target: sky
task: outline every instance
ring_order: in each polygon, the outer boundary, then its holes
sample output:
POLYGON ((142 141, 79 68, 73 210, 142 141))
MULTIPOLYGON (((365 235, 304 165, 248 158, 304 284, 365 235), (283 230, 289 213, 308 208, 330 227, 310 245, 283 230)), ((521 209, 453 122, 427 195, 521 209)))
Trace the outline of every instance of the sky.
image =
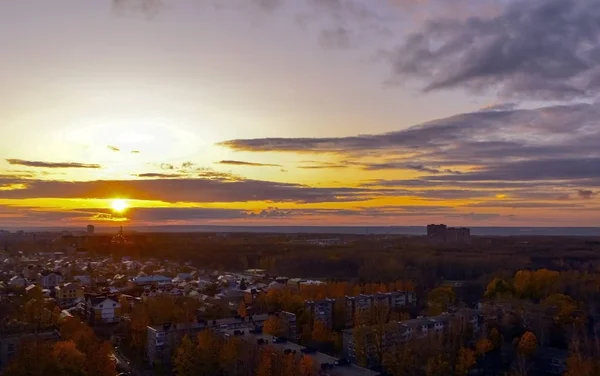
POLYGON ((44 226, 209 224, 272 225, 422 225, 439 222, 459 226, 597 226, 600 220, 600 2, 593 0, 19 0, 0 3, 0 228, 44 226))

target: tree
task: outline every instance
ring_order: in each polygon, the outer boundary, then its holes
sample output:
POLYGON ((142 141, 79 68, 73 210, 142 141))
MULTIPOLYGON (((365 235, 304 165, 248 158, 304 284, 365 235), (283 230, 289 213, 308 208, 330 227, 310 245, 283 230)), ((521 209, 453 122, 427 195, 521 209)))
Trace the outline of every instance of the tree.
POLYGON ((85 355, 79 351, 73 341, 61 341, 54 344, 52 348, 51 355, 57 367, 60 374, 66 376, 84 376, 84 371, 85 355))
POLYGON ((198 362, 198 356, 195 345, 187 335, 182 338, 180 345, 176 351, 173 361, 173 365, 175 372, 178 376, 195 376, 201 371, 198 362))
POLYGON ((496 328, 492 328, 490 332, 489 337, 490 340, 492 345, 492 349, 500 349, 504 341, 502 334, 496 328))
POLYGON ((428 306, 429 304, 428 313, 431 315, 437 315, 442 313, 446 311, 452 305, 453 305, 456 299, 456 294, 451 286, 441 286, 432 290, 428 295, 428 306))
POLYGON ((428 359, 425 369, 427 376, 444 376, 448 375, 451 368, 448 362, 444 358, 441 354, 428 359))
POLYGON ((484 368, 486 368, 487 364, 486 354, 491 351, 493 350, 493 344, 491 340, 487 338, 480 338, 476 343, 475 347, 477 355, 482 356, 483 358, 484 368))
POLYGON ((112 347, 109 342, 96 342, 96 345, 86 353, 85 372, 86 376, 114 376, 116 373, 116 363, 112 357, 112 347))
POLYGON ((309 356, 302 356, 302 357, 299 363, 298 370, 298 376, 315 376, 316 374, 316 367, 313 358, 309 356))
POLYGON ((542 301, 542 305, 548 309, 552 311, 555 320, 558 324, 565 325, 572 323, 574 320, 574 314, 578 308, 577 304, 570 296, 562 294, 553 294, 548 297, 542 301))
POLYGON ((258 376, 271 376, 272 374, 273 366, 272 361, 272 357, 274 352, 272 348, 266 347, 261 353, 257 371, 256 374, 258 376))
POLYGON ((514 293, 514 287, 509 283, 503 279, 499 278, 494 278, 488 285, 484 294, 485 298, 491 299, 500 298, 506 298, 512 296, 514 293))
POLYGON ((246 317, 248 314, 246 306, 244 301, 242 300, 239 305, 238 308, 237 313, 242 317, 246 317))
POLYGON ((322 321, 318 320, 317 319, 314 323, 313 328, 311 335, 312 340, 318 343, 325 343, 330 341, 331 337, 331 333, 330 331, 322 321))
POLYGON ((221 351, 221 347, 220 340, 214 332, 210 330, 204 330, 198 334, 198 348, 197 353, 201 363, 201 374, 209 376, 216 375, 219 371, 220 366, 219 363, 219 355, 221 351))
POLYGON ((263 332, 274 336, 283 336, 284 332, 284 327, 282 322, 279 317, 275 316, 271 316, 264 322, 263 327, 263 332))
POLYGON ((535 335, 531 332, 525 332, 518 342, 517 349, 520 355, 529 358, 534 355, 537 348, 537 339, 535 335))
POLYGON ((458 354, 457 361, 455 369, 457 376, 466 376, 470 370, 476 362, 475 357, 475 352, 472 350, 467 348, 461 347, 458 354))

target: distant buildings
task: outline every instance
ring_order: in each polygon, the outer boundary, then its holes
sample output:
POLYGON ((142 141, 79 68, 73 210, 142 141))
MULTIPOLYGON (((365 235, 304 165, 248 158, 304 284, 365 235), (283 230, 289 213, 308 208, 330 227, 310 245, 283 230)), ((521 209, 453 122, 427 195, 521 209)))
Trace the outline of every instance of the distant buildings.
POLYGON ((438 225, 434 224, 427 225, 427 234, 428 238, 436 241, 445 242, 468 242, 471 236, 469 228, 460 228, 448 227, 443 224, 438 225))
POLYGON ((90 236, 94 235, 95 231, 95 226, 93 225, 88 225, 86 229, 87 229, 87 235, 90 236))

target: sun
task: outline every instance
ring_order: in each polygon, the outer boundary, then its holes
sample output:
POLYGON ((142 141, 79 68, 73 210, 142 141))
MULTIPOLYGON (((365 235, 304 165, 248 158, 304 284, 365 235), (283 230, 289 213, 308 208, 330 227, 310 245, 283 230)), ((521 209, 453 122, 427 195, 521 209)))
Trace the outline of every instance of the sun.
POLYGON ((111 203, 111 207, 114 211, 118 212, 122 212, 126 210, 128 208, 128 204, 126 200, 120 199, 113 199, 111 203))

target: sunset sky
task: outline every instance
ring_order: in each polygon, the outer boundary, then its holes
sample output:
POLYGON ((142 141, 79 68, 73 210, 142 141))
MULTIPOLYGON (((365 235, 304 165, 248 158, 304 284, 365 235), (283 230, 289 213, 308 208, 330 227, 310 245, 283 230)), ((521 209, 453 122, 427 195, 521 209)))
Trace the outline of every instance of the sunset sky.
POLYGON ((431 222, 473 226, 598 226, 600 215, 600 0, 55 0, 0 1, 0 227, 114 225, 214 224, 275 225, 424 225, 431 222))

